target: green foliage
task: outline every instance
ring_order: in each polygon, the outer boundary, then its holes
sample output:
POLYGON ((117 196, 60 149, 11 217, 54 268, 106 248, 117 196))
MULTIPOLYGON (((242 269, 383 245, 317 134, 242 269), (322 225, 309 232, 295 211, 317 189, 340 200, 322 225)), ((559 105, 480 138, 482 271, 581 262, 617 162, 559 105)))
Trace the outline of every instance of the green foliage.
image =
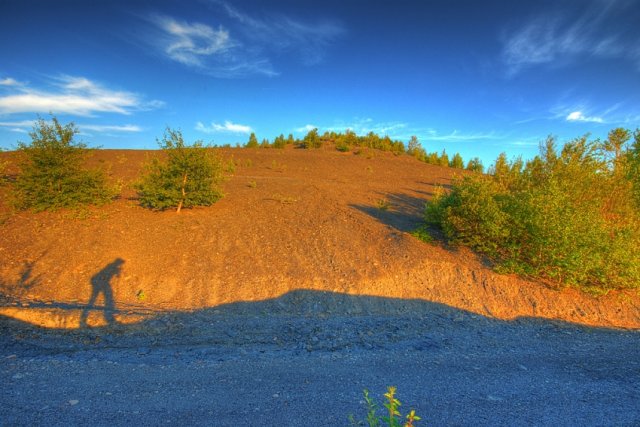
POLYGON ((379 417, 376 413, 379 408, 375 400, 369 396, 369 392, 366 388, 363 392, 365 404, 367 411, 367 416, 364 422, 358 421, 352 416, 348 417, 352 426, 358 426, 365 425, 371 427, 379 427, 383 421, 387 427, 414 427, 416 421, 422 419, 416 415, 413 409, 405 417, 406 421, 402 422, 402 415, 399 410, 401 403, 395 396, 396 387, 389 386, 384 396, 386 400, 383 405, 386 410, 386 416, 379 417))
POLYGON ((273 148, 282 149, 286 147, 287 142, 285 139, 283 134, 281 134, 277 137, 276 137, 272 145, 273 148))
POLYGON ((415 157, 418 152, 422 149, 421 145, 417 137, 414 135, 415 136, 411 136, 410 140, 409 140, 406 152, 410 155, 415 157))
POLYGON ((453 168, 464 169, 464 162, 460 154, 459 153, 455 153, 449 163, 449 166, 453 168))
POLYGON ((640 209, 640 130, 636 130, 634 133, 634 141, 627 154, 627 161, 628 167, 626 172, 627 178, 632 185, 632 192, 635 200, 636 208, 640 209))
POLYGON ((29 144, 18 142, 20 173, 17 178, 14 188, 17 207, 23 209, 33 209, 37 211, 79 207, 92 204, 103 204, 115 197, 116 189, 107 187, 104 171, 96 169, 85 169, 84 164, 89 152, 85 144, 73 140, 78 131, 74 124, 61 125, 54 116, 49 124, 40 117, 29 134, 32 140, 29 144))
POLYGON ((422 225, 410 233, 413 236, 422 241, 426 243, 431 243, 433 242, 433 238, 427 226, 426 225, 422 225))
POLYGON ((438 159, 438 165, 446 167, 449 166, 449 157, 445 150, 443 149, 438 159))
POLYGON ((475 158, 470 159, 466 167, 467 170, 475 172, 483 173, 484 169, 482 162, 478 157, 473 157, 475 158))
POLYGON ((379 210, 384 211, 388 211, 391 206, 389 202, 386 198, 381 198, 376 201, 376 206, 379 210))
POLYGON ((322 141, 318 133, 318 129, 314 128, 307 133, 301 143, 301 146, 308 149, 313 148, 320 148, 322 145, 322 141))
POLYGON ((176 207, 178 213, 184 207, 188 208, 198 206, 210 206, 223 196, 219 186, 223 179, 223 164, 212 151, 200 142, 196 142, 192 145, 185 145, 181 132, 167 128, 162 141, 158 141, 161 148, 166 155, 166 160, 161 160, 155 157, 145 166, 145 172, 135 187, 138 192, 140 204, 145 207, 160 210, 176 207))
POLYGON ((256 136, 255 133, 252 132, 250 135, 249 139, 245 146, 247 148, 255 148, 259 147, 259 144, 256 136))
POLYGON ((540 155, 525 164, 519 157, 510 163, 502 153, 491 168, 492 175, 470 175, 457 180, 448 194, 441 190, 426 207, 425 216, 427 224, 441 228, 447 239, 455 243, 469 246, 494 260, 501 271, 522 273, 561 284, 573 285, 594 292, 605 292, 611 288, 640 288, 640 210, 633 197, 637 175, 632 172, 637 141, 629 148, 627 133, 615 129, 606 141, 588 141, 586 136, 569 142, 558 152, 553 139, 549 138, 541 147, 540 155))

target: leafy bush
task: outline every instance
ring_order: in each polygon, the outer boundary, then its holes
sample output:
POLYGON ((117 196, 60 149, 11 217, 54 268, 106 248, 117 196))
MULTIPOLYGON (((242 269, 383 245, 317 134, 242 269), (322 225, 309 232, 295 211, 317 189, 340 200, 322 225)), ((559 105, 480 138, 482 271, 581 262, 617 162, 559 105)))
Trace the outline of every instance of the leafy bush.
POLYGON ((632 183, 633 189, 633 193, 637 209, 640 209, 640 130, 636 130, 634 133, 634 141, 627 154, 628 169, 627 170, 627 179, 632 183))
POLYGON ((85 144, 73 140, 78 131, 73 123, 62 126, 54 116, 50 124, 40 117, 29 134, 32 140, 29 144, 18 142, 20 172, 15 183, 15 202, 19 209, 33 209, 37 211, 76 207, 85 205, 106 203, 115 196, 116 190, 107 186, 104 172, 98 169, 85 169, 84 164, 89 152, 85 144))
POLYGON ((633 151, 638 144, 630 148, 626 145, 629 135, 614 129, 606 141, 588 141, 585 136, 568 143, 558 152, 551 137, 541 148, 540 155, 525 164, 520 158, 509 163, 502 153, 491 169, 491 176, 477 174, 463 177, 456 182, 449 193, 439 192, 425 210, 426 223, 441 228, 446 238, 454 243, 466 245, 494 260, 500 271, 515 272, 545 279, 557 284, 573 285, 589 291, 602 292, 614 288, 640 288, 640 210, 633 197, 635 175, 630 171, 634 168, 633 151))
POLYGON ((311 148, 320 148, 322 145, 322 141, 318 133, 318 129, 314 128, 307 133, 302 141, 301 146, 308 149, 311 148))
POLYGON ((468 163, 467 164, 466 169, 472 171, 481 173, 484 171, 484 167, 481 160, 477 157, 473 157, 475 158, 470 159, 468 163))
POLYGON ((167 128, 162 141, 158 141, 161 148, 166 155, 164 162, 155 156, 145 167, 145 172, 139 182, 135 184, 141 205, 153 209, 161 210, 176 207, 178 214, 183 207, 189 208, 196 206, 210 206, 223 196, 218 186, 222 182, 224 166, 214 153, 200 142, 196 142, 192 145, 185 145, 181 132, 167 128))
POLYGON ((364 389, 364 398, 367 409, 367 417, 364 422, 358 421, 351 415, 349 419, 352 426, 368 425, 370 427, 379 427, 382 421, 389 427, 414 427, 414 422, 419 421, 421 418, 415 414, 415 410, 412 409, 406 416, 406 421, 402 423, 402 416, 399 410, 401 403, 395 396, 396 387, 388 387, 387 391, 384 395, 386 401, 383 405, 388 415, 379 418, 376 413, 379 408, 374 399, 369 396, 369 391, 364 389))
POLYGON ((284 149, 287 143, 287 142, 283 134, 281 134, 277 137, 276 137, 272 145, 273 148, 284 149))

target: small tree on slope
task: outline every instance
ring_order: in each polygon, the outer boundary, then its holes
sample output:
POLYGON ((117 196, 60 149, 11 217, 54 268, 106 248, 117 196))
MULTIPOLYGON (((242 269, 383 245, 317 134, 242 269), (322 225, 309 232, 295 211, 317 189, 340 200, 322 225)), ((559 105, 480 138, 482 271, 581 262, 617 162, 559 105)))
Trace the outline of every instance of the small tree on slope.
POLYGON ((61 125, 54 116, 50 124, 40 117, 36 122, 30 136, 32 140, 30 144, 18 142, 20 174, 15 183, 15 195, 17 207, 24 209, 32 208, 38 211, 105 203, 115 195, 115 190, 107 187, 104 173, 97 169, 91 170, 84 168, 84 163, 89 151, 84 143, 73 141, 78 131, 74 124, 61 125))
POLYGON ((145 166, 145 172, 140 180, 135 186, 139 196, 141 205, 153 209, 162 210, 175 207, 178 214, 183 207, 189 208, 196 206, 210 206, 223 196, 219 186, 223 178, 223 165, 215 155, 200 142, 196 142, 192 145, 185 145, 181 132, 167 128, 162 140, 158 142, 161 148, 166 155, 166 159, 162 161, 155 157, 145 166))

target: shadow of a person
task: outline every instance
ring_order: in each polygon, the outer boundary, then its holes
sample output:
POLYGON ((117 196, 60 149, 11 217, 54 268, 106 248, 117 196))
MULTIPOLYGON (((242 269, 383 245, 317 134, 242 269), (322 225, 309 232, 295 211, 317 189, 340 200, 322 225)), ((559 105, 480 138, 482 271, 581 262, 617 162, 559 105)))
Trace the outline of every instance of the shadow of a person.
POLYGON ((103 294, 104 300, 104 305, 103 312, 104 318, 108 325, 112 325, 117 322, 114 316, 115 310, 115 302, 113 297, 113 293, 110 282, 114 277, 118 277, 121 272, 121 266, 125 262, 122 258, 117 258, 96 274, 91 279, 92 293, 87 305, 83 310, 80 320, 80 327, 83 328, 87 327, 87 319, 90 311, 95 308, 95 304, 100 294, 103 294))

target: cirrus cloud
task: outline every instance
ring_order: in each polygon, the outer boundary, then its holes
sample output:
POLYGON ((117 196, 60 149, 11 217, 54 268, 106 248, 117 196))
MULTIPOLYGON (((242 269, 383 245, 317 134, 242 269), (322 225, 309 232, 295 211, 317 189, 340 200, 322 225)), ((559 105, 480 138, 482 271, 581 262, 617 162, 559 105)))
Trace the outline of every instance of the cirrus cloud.
MULTIPOLYGON (((140 132, 143 130, 140 126, 131 124, 119 125, 89 124, 78 124, 77 126, 80 132, 89 131, 100 133, 133 133, 140 132)), ((18 121, 0 121, 0 128, 7 128, 13 132, 28 133, 36 125, 37 121, 35 120, 22 120, 18 121)))
POLYGON ((112 113, 128 115, 135 111, 157 108, 164 104, 160 101, 146 101, 139 95, 132 92, 110 89, 100 84, 83 77, 63 76, 54 79, 54 84, 47 90, 35 89, 26 85, 9 85, 16 88, 15 92, 4 96, 0 96, 0 114, 40 113, 67 114, 81 116, 92 116, 98 113, 112 113))
POLYGON ((229 121, 225 121, 224 124, 220 124, 212 122, 210 126, 206 126, 201 122, 197 122, 195 128, 197 130, 206 133, 234 133, 249 134, 254 131, 250 126, 233 123, 229 121))
POLYGON ((284 57, 298 61, 307 66, 315 65, 323 61, 330 45, 345 32, 341 25, 330 21, 323 21, 312 23, 303 22, 286 15, 274 14, 262 16, 251 15, 232 6, 227 1, 211 0, 207 2, 213 11, 214 23, 208 22, 207 16, 203 16, 198 22, 189 22, 165 15, 151 14, 145 20, 152 25, 144 30, 143 40, 157 52, 168 59, 182 64, 200 73, 220 78, 237 78, 255 75, 276 76, 280 74, 275 64, 284 57))
POLYGON ((565 120, 571 122, 587 122, 602 123, 604 122, 603 118, 596 116, 587 116, 581 111, 573 111, 566 116, 565 120))
MULTIPOLYGON (((580 58, 592 57, 601 59, 616 58, 630 60, 640 70, 640 39, 636 32, 624 32, 625 25, 629 19, 625 14, 625 8, 630 2, 588 2, 586 7, 581 7, 572 12, 568 10, 563 14, 546 14, 530 19, 518 28, 505 36, 502 57, 507 69, 507 76, 513 76, 525 69, 546 64, 554 66, 561 66, 575 62, 580 58)), ((630 28, 635 28, 635 23, 631 23, 630 28)))

